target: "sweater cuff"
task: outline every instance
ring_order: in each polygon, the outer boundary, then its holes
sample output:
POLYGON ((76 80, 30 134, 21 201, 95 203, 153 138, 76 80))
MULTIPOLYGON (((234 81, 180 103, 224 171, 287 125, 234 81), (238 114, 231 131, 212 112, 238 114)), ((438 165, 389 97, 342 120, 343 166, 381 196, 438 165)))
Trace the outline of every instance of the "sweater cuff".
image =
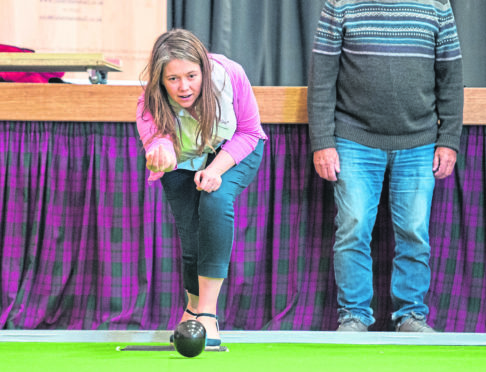
POLYGON ((440 134, 436 143, 436 147, 445 147, 450 148, 456 151, 457 152, 459 152, 460 146, 460 137, 444 134, 441 135, 440 134))
POLYGON ((315 138, 311 139, 311 151, 313 152, 324 149, 329 148, 334 148, 336 147, 336 143, 335 136, 325 136, 327 137, 315 138))

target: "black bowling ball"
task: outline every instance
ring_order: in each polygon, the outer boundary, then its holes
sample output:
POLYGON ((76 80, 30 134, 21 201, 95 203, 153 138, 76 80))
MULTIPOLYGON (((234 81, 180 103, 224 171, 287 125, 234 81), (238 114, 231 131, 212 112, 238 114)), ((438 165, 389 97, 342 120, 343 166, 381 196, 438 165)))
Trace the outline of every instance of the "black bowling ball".
POLYGON ((195 320, 189 320, 179 323, 174 332, 174 346, 177 352, 186 357, 194 357, 200 354, 204 351, 206 342, 206 331, 203 325, 199 322, 195 320))

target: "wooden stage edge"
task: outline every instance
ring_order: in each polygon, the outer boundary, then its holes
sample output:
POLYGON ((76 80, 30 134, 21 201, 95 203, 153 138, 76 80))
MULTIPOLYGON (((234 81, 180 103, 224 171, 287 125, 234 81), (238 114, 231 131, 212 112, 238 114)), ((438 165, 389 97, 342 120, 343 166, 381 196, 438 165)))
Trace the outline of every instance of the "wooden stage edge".
MULTIPOLYGON (((220 331, 224 344, 239 343, 293 343, 316 344, 344 344, 367 345, 429 345, 452 346, 486 346, 486 333, 413 333, 381 332, 367 332, 357 333, 326 331, 220 331)), ((169 338, 173 331, 167 330, 114 331, 92 330, 2 330, 0 334, 0 342, 94 342, 105 342, 126 344, 135 343, 169 343, 169 338)))
MULTIPOLYGON (((93 85, 52 84, 0 83, 0 121, 57 121, 80 122, 134 122, 137 100, 142 90, 141 86, 93 85)), ((307 87, 254 86, 253 88, 259 106, 262 124, 304 124, 308 123, 307 110, 307 87)), ((465 88, 464 125, 486 125, 486 88, 465 88)))

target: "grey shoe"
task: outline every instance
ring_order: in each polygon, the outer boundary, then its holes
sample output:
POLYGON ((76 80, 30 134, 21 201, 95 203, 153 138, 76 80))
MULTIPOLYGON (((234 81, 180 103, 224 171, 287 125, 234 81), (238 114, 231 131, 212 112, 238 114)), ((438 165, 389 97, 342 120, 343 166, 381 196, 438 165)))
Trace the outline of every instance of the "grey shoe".
POLYGON ((355 318, 350 318, 342 321, 337 330, 339 332, 366 332, 368 331, 368 327, 363 323, 357 319, 355 318))
POLYGON ((399 332, 418 332, 431 333, 435 333, 436 331, 428 325, 426 323, 424 319, 419 319, 415 318, 412 316, 396 327, 396 331, 399 332))

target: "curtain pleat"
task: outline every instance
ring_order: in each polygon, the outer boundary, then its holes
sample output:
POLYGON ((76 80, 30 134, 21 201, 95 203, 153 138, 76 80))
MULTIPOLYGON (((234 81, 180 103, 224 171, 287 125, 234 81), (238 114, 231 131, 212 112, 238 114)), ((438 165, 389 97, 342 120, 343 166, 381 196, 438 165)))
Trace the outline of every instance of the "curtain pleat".
MULTIPOLYGON (((182 314, 184 301, 181 278, 180 245, 171 214, 160 183, 148 186, 143 154, 134 123, 0 122, 0 233, 1 287, 0 329, 172 329, 182 314)), ((269 137, 258 176, 236 201, 235 239, 228 280, 224 283, 219 304, 220 323, 223 329, 265 330, 335 330, 337 323, 337 308, 332 255, 335 211, 332 184, 319 178, 313 168, 306 125, 263 125, 269 137)), ((486 332, 485 219, 485 135, 483 126, 469 126, 464 128, 457 165, 452 176, 436 183, 430 228, 432 283, 427 299, 430 310, 430 323, 437 329, 452 332, 486 332)), ((385 185, 373 234, 372 249, 375 295, 372 305, 377 320, 373 330, 389 330, 392 311, 389 290, 394 241, 385 185)))
POLYGON ((486 143, 484 126, 464 127, 461 139, 461 150, 458 156, 454 175, 438 182, 434 196, 434 207, 431 219, 430 231, 432 283, 429 299, 433 304, 430 315, 439 328, 461 332, 484 332, 486 325, 486 249, 485 230, 486 226, 485 213, 485 175, 486 143))

